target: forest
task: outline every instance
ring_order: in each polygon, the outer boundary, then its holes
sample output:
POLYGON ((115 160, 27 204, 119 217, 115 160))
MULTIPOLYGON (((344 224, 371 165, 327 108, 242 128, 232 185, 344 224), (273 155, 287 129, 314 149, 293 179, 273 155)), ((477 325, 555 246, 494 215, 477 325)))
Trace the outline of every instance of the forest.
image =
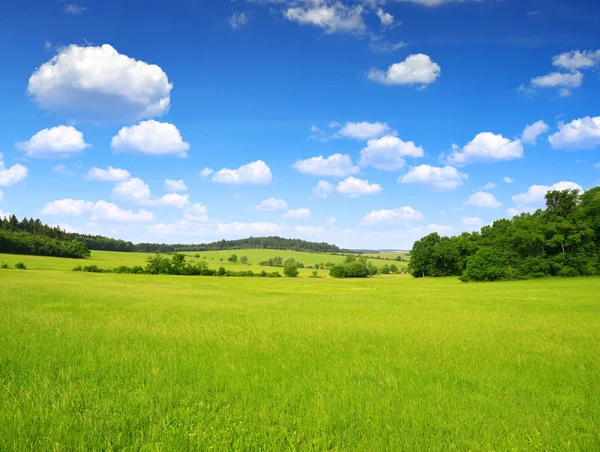
POLYGON ((546 210, 539 209, 533 213, 522 213, 511 220, 505 219, 496 221, 490 226, 485 226, 478 232, 466 233, 453 237, 441 237, 435 232, 414 243, 408 270, 415 278, 427 277, 458 276, 464 281, 488 281, 528 279, 550 276, 570 277, 600 275, 600 186, 581 194, 578 190, 552 191, 546 194, 546 210))

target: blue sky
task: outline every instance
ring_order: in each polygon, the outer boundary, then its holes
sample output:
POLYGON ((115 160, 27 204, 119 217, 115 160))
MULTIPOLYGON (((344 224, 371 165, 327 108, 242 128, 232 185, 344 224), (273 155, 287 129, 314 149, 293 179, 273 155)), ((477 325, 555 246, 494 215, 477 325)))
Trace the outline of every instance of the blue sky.
POLYGON ((0 149, 0 213, 39 218, 67 229, 140 241, 190 243, 251 236, 274 235, 332 242, 344 247, 408 249, 420 237, 434 230, 447 235, 478 228, 495 220, 542 206, 544 193, 551 188, 591 188, 600 180, 600 77, 600 4, 594 1, 299 0, 159 1, 20 0, 0 6, 0 87, 2 94, 0 149))

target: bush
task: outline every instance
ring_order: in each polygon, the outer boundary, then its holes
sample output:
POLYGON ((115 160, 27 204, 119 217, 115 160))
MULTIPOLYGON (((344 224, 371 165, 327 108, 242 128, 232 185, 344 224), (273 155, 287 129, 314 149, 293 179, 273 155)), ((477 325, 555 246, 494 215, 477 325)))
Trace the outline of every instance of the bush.
POLYGON ((15 264, 15 268, 17 269, 26 270, 26 266, 23 262, 19 262, 15 264))
POLYGON ((0 265, 0 268, 4 269, 8 269, 9 265, 8 267, 8 264, 3 261, 2 262, 0 265))
POLYGON ((575 277, 580 276, 580 274, 575 268, 567 266, 565 266, 558 272, 558 276, 563 277, 575 277))
POLYGON ((238 256, 236 254, 232 254, 228 259, 229 262, 233 263, 237 263, 238 261, 238 256))
POLYGON ((248 257, 244 255, 245 256, 241 256, 239 260, 241 264, 247 264, 248 262, 248 257))
POLYGON ((284 268, 284 275, 288 277, 293 278, 297 277, 299 273, 297 265, 294 263, 288 263, 284 268))
POLYGON ((496 247, 486 247, 478 250, 474 255, 469 257, 467 261, 467 266, 464 274, 460 279, 464 281, 497 281, 504 280, 521 279, 520 273, 517 270, 516 261, 517 257, 512 252, 496 247))
POLYGON ((72 271, 77 272, 82 272, 83 269, 81 265, 77 266, 72 269, 72 271))

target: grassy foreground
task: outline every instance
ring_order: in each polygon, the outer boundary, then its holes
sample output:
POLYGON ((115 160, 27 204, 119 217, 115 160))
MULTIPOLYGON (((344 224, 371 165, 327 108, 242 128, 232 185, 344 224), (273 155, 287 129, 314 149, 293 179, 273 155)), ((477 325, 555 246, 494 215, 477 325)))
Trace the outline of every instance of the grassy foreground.
POLYGON ((486 450, 600 450, 600 279, 549 280, 487 284, 462 284, 454 279, 373 278, 368 280, 215 278, 89 274, 56 271, 0 270, 0 427, 0 450, 407 450, 486 450))

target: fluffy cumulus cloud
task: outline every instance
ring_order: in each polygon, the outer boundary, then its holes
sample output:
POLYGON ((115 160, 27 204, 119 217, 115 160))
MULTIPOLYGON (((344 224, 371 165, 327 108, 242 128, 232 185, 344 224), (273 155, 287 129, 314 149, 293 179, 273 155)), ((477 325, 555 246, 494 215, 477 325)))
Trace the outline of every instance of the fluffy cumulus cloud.
POLYGON ((421 165, 410 169, 406 175, 400 177, 398 181, 403 184, 413 184, 422 185, 427 187, 434 191, 450 191, 455 189, 464 184, 464 180, 468 180, 468 175, 460 172, 453 166, 438 167, 427 165, 421 165))
POLYGON ((584 77, 582 73, 577 71, 573 71, 575 72, 567 73, 554 72, 546 75, 533 78, 531 81, 532 86, 540 88, 554 88, 558 87, 569 88, 573 88, 581 86, 584 77))
POLYGON ((154 214, 146 210, 140 210, 137 212, 130 210, 123 210, 116 205, 102 200, 95 202, 67 198, 60 200, 56 200, 45 204, 41 214, 57 216, 80 216, 86 214, 90 214, 90 221, 105 221, 121 223, 131 223, 150 222, 154 220, 154 214))
POLYGON ((503 204, 496 200, 493 194, 488 193, 484 192, 475 192, 464 204, 480 208, 499 208, 503 204))
POLYGON ((186 209, 190 204, 189 195, 184 195, 177 193, 170 193, 158 198, 153 197, 149 186, 142 180, 138 178, 132 178, 132 179, 122 182, 116 184, 111 193, 112 198, 116 200, 142 206, 156 206, 177 209, 186 209))
POLYGON ((273 177, 269 167, 262 159, 254 162, 244 165, 237 169, 231 169, 225 168, 213 174, 211 181, 224 184, 233 184, 240 185, 245 184, 266 185, 271 183, 273 177))
POLYGON ((209 220, 208 213, 208 208, 200 203, 197 203, 192 205, 189 209, 184 212, 184 220, 191 222, 205 222, 209 220))
POLYGON ((351 176, 338 183, 336 190, 340 193, 354 198, 359 196, 366 195, 375 195, 380 193, 383 189, 379 184, 373 183, 369 183, 369 181, 356 178, 351 176))
POLYGON ((124 127, 112 138, 111 147, 115 152, 131 152, 154 155, 174 155, 180 157, 187 157, 187 152, 190 148, 189 144, 183 141, 180 131, 173 124, 160 122, 153 120, 141 121, 138 125, 124 127))
POLYGON ((209 177, 214 173, 213 169, 207 167, 200 171, 200 172, 199 176, 204 179, 208 178, 209 177))
POLYGON ((541 120, 529 125, 527 125, 524 130, 522 136, 522 142, 527 144, 536 145, 538 137, 545 133, 549 130, 549 126, 542 120, 541 120))
POLYGON ((91 168, 88 172, 86 178, 89 180, 101 181, 110 182, 122 182, 127 181, 131 178, 131 174, 126 170, 110 166, 106 169, 102 169, 95 167, 91 168))
POLYGON ((284 18, 302 25, 309 25, 323 29, 327 33, 345 32, 348 33, 363 33, 366 27, 363 18, 364 7, 360 5, 349 7, 339 2, 329 4, 319 1, 314 2, 309 2, 305 5, 299 5, 287 8, 284 12, 284 18))
POLYGON ((168 111, 170 104, 170 93, 173 87, 164 71, 159 66, 140 61, 118 53, 112 46, 106 44, 101 46, 89 46, 85 47, 74 45, 62 48, 57 55, 37 69, 30 78, 27 90, 29 95, 41 108, 56 112, 70 118, 94 121, 126 121, 161 116, 168 111))
POLYGON ((549 142, 554 149, 573 150, 589 150, 600 146, 600 116, 596 117, 587 117, 574 120, 567 124, 563 123, 559 124, 559 131, 553 134, 549 138, 549 142))
POLYGON ((42 210, 42 214, 50 215, 79 216, 91 210, 94 204, 92 201, 78 200, 70 198, 64 198, 66 199, 56 200, 45 204, 42 210))
POLYGON ((324 199, 327 198, 332 191, 334 186, 330 183, 326 181, 319 181, 317 185, 312 191, 312 195, 315 197, 324 199))
POLYGON ((478 229, 482 227, 484 223, 480 218, 476 217, 463 217, 462 220, 463 225, 467 226, 470 228, 478 229))
POLYGON ((145 223, 154 221, 155 217, 153 213, 147 210, 142 209, 136 212, 129 210, 123 210, 116 205, 105 201, 99 201, 94 204, 91 212, 90 221, 104 221, 120 223, 145 223))
POLYGON ((411 157, 418 158, 424 156, 424 151, 422 147, 415 145, 413 141, 406 142, 395 136, 386 136, 378 139, 369 140, 366 147, 361 150, 360 155, 359 166, 364 167, 371 166, 378 169, 389 171, 394 171, 402 168, 405 164, 404 157, 411 157))
POLYGON ((142 179, 137 178, 133 178, 126 181, 118 183, 114 186, 111 195, 114 199, 121 201, 139 205, 150 205, 152 196, 150 188, 142 179))
POLYGON ((415 54, 407 57, 404 61, 392 65, 385 71, 373 68, 369 72, 368 77, 370 80, 388 85, 417 85, 426 86, 436 81, 441 73, 441 69, 439 65, 432 61, 428 55, 422 54, 415 54))
POLYGON ((561 181, 550 186, 542 185, 536 185, 530 186, 527 192, 513 196, 512 199, 517 205, 532 206, 542 206, 545 202, 545 195, 550 191, 577 190, 583 193, 583 189, 579 184, 568 181, 561 181))
POLYGON ((255 209, 261 211, 270 211, 283 210, 287 209, 287 203, 282 199, 277 199, 273 197, 262 201, 259 205, 255 206, 255 209))
POLYGON ((171 193, 175 193, 186 192, 188 189, 186 185, 182 179, 178 180, 166 179, 164 184, 166 189, 171 193))
POLYGON ((284 214, 284 218, 292 220, 306 220, 310 218, 312 214, 310 210, 306 208, 300 208, 296 209, 289 210, 284 214))
POLYGON ((575 51, 566 52, 555 56, 552 61, 554 66, 570 70, 589 69, 594 67, 600 64, 600 50, 591 51, 587 51, 573 50, 575 51))
POLYGON ((423 216, 421 213, 409 206, 404 206, 404 207, 388 210, 375 210, 366 215, 361 221, 361 225, 369 226, 377 224, 388 223, 404 223, 422 220, 423 216))
POLYGON ((461 149, 454 144, 452 152, 448 158, 448 163, 455 166, 465 166, 474 163, 493 163, 502 161, 506 161, 523 158, 524 150, 520 140, 516 140, 512 141, 499 134, 495 134, 488 132, 484 132, 479 134, 468 144, 461 149))
POLYGON ((394 16, 391 14, 386 12, 381 8, 379 8, 376 13, 377 16, 380 20, 382 26, 387 27, 394 25, 394 16))
POLYGON ((389 133, 393 130, 385 123, 377 122, 373 123, 365 122, 347 122, 338 132, 339 136, 361 140, 367 140, 380 137, 389 133))
POLYGON ((28 171, 26 167, 20 164, 15 164, 10 167, 6 167, 3 158, 3 156, 0 152, 0 187, 4 187, 14 185, 20 182, 26 178, 28 174, 28 171))
POLYGON ((316 176, 322 176, 345 177, 349 175, 357 174, 360 170, 358 167, 354 166, 349 155, 345 154, 334 154, 326 158, 322 156, 297 161, 292 167, 301 173, 316 176))
POLYGON ((48 129, 44 129, 38 132, 27 141, 19 142, 15 144, 16 148, 25 152, 28 157, 39 157, 66 158, 79 153, 92 145, 85 143, 83 133, 74 128, 75 127, 62 125, 48 129))

